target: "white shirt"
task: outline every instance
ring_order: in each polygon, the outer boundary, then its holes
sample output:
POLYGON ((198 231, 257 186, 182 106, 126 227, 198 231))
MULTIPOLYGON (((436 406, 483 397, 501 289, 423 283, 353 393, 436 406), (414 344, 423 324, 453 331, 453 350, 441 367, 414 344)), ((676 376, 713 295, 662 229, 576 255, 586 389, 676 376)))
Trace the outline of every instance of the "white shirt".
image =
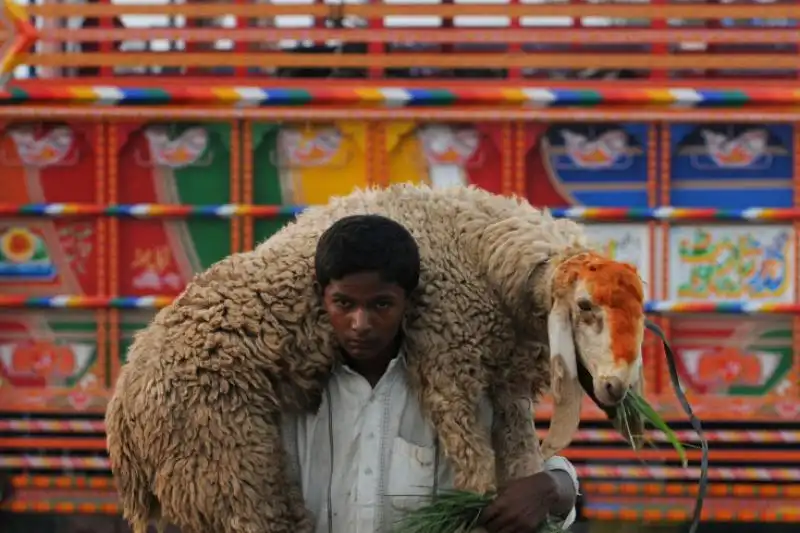
MULTIPOLYGON (((344 366, 337 367, 329 383, 318 413, 286 418, 283 423, 283 438, 301 484, 306 505, 316 518, 316 533, 390 533, 402 510, 420 501, 407 495, 431 496, 434 484, 435 444, 433 427, 423 418, 418 402, 409 389, 404 359, 399 357, 392 361, 383 377, 373 389, 366 379, 344 366)), ((453 472, 445 459, 438 460, 438 487, 442 489, 453 488, 453 472)), ((570 474, 578 491, 577 476, 573 467, 565 458, 553 457, 544 465, 551 470, 563 470, 570 474)), ((480 420, 488 434, 491 423, 491 409, 488 400, 482 404, 480 420)), ((575 520, 574 508, 562 525, 566 530, 575 520)))

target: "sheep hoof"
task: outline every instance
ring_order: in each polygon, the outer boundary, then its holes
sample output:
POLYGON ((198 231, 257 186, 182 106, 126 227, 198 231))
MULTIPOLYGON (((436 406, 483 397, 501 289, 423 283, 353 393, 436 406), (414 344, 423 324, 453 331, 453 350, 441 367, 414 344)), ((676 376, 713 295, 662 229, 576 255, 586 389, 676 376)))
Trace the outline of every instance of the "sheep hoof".
POLYGON ((544 461, 545 461, 556 455, 560 450, 557 450, 551 446, 545 445, 541 447, 541 454, 544 461))

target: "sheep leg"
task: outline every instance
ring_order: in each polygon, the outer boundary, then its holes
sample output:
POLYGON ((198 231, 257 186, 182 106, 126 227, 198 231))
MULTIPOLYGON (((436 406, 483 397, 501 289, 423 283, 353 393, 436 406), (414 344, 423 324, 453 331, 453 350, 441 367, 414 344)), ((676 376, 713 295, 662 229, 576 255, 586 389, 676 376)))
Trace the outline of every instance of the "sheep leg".
POLYGON ((493 412, 492 439, 497 459, 497 477, 499 486, 512 480, 533 475, 543 470, 543 459, 534 425, 532 404, 529 398, 520 398, 498 391, 492 397, 493 412))
POLYGON ((441 360, 450 361, 446 367, 426 368, 427 364, 421 363, 425 358, 409 358, 412 371, 409 376, 421 385, 416 389, 421 391, 420 403, 423 410, 428 416, 438 435, 444 454, 453 464, 455 472, 455 488, 480 493, 492 492, 496 489, 494 452, 491 447, 489 436, 474 430, 479 427, 477 419, 477 402, 480 397, 480 386, 478 382, 470 379, 469 375, 457 361, 464 351, 459 354, 448 354, 445 350, 437 348, 434 353, 441 356, 441 360), (470 383, 462 383, 466 378, 470 383))
POLYGON ((284 450, 277 421, 261 413, 253 413, 248 406, 231 411, 198 407, 195 414, 186 424, 181 434, 185 440, 172 450, 171 458, 162 462, 155 479, 154 492, 161 505, 163 515, 183 530, 210 533, 311 533, 312 523, 296 488, 288 490, 292 485, 286 468, 287 456, 284 450), (225 440, 207 438, 212 435, 226 435, 225 440))
POLYGON ((539 332, 546 331, 546 323, 534 323, 534 337, 518 337, 511 352, 504 359, 506 363, 497 368, 492 381, 494 387, 490 394, 493 411, 492 437, 497 459, 497 475, 499 484, 538 473, 543 470, 543 458, 538 437, 535 430, 533 403, 531 399, 536 397, 549 380, 549 375, 533 362, 546 359, 547 338, 542 339, 539 332))
MULTIPOLYGON (((454 480, 455 488, 483 494, 496 490, 494 453, 487 437, 473 432, 473 428, 478 427, 472 400, 467 396, 456 398, 449 394, 446 401, 440 401, 442 407, 433 407, 429 410, 433 423, 437 430, 445 456, 449 458, 453 464, 455 472, 454 480)), ((443 400, 443 396, 436 396, 439 400, 443 400)))

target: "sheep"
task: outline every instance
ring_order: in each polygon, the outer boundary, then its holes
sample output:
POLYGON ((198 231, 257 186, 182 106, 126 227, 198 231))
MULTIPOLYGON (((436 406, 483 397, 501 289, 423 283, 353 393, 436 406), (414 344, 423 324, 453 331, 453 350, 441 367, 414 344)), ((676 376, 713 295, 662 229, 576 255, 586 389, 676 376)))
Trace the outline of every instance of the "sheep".
POLYGON ((184 533, 258 533, 311 532, 313 522, 289 473, 280 433, 280 414, 317 410, 324 386, 337 358, 337 346, 314 285, 313 259, 318 236, 336 220, 346 215, 371 213, 384 215, 405 225, 418 241, 423 265, 420 285, 404 325, 404 345, 411 383, 454 471, 456 488, 486 493, 508 480, 540 472, 545 459, 567 446, 579 423, 582 396, 578 370, 588 370, 593 380, 593 396, 603 404, 616 405, 629 387, 641 385, 641 342, 643 334, 643 290, 635 268, 608 260, 591 250, 580 225, 537 210, 521 199, 497 196, 471 186, 437 191, 424 186, 397 185, 386 189, 361 190, 309 209, 254 250, 229 256, 200 274, 135 337, 106 413, 109 456, 124 514, 136 533, 145 533, 149 519, 173 523, 184 533), (550 384, 555 404, 550 430, 541 446, 529 423, 532 405, 550 384), (495 417, 490 436, 477 428, 476 411, 482 394, 490 396, 495 417))

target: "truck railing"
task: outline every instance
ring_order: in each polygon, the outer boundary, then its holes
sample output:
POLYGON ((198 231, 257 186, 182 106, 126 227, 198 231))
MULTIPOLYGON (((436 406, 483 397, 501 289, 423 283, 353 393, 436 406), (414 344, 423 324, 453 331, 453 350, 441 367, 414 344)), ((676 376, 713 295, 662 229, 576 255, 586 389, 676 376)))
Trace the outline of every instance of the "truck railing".
MULTIPOLYGON (((107 3, 14 5, 28 26, 25 43, 12 52, 17 77, 49 79, 144 75, 154 77, 276 78, 315 77, 347 79, 560 78, 693 79, 699 77, 746 79, 782 78, 795 80, 800 73, 797 21, 800 17, 800 4, 754 4, 654 3, 564 3, 316 4, 254 3, 112 4, 107 3), (314 27, 288 27, 277 20, 287 17, 305 17, 314 27), (143 26, 126 22, 131 17, 167 21, 167 27, 143 26), (457 23, 464 17, 487 21, 502 18, 492 28, 488 22, 477 28, 457 23), (415 27, 412 17, 437 18, 437 27, 415 27), (392 22, 395 17, 403 17, 403 28, 392 22)), ((19 36, 19 25, 7 24, 0 41, 11 43, 19 36)))

